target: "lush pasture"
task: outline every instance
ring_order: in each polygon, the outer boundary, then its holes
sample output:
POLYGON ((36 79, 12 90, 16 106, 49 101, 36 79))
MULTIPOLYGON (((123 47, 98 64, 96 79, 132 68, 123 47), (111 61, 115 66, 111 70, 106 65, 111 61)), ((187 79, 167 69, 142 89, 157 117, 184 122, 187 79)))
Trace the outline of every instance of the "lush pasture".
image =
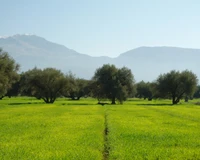
POLYGON ((85 99, 78 101, 73 101, 60 99, 53 104, 45 104, 41 101, 33 98, 12 98, 10 99, 4 99, 0 101, 0 159, 7 160, 12 159, 76 159, 101 160, 103 159, 118 160, 146 159, 200 159, 200 107, 191 103, 183 103, 176 106, 169 105, 172 102, 167 100, 163 101, 158 100, 152 102, 140 100, 134 100, 128 101, 122 105, 111 105, 101 106, 96 104, 97 100, 85 99), (104 133, 107 126, 108 132, 104 133), (106 157, 104 152, 109 153, 106 157))
POLYGON ((76 160, 81 159, 102 159, 102 154, 104 147, 104 139, 103 135, 104 125, 104 110, 99 106, 89 105, 85 106, 83 101, 78 105, 74 104, 72 107, 70 100, 66 106, 65 101, 58 101, 54 104, 43 104, 41 101, 29 99, 21 100, 15 100, 9 99, 7 100, 2 100, 0 105, 0 159, 10 160, 19 159, 33 159, 37 160, 52 159, 72 159, 76 160))
POLYGON ((153 102, 147 102, 150 104, 142 104, 139 101, 137 104, 131 105, 131 103, 122 107, 120 106, 110 107, 108 111, 109 119, 108 123, 110 131, 109 133, 110 155, 110 159, 154 159, 179 159, 200 159, 200 107, 192 104, 182 104, 177 106, 167 105, 166 104, 167 101, 163 102, 155 101, 153 102))

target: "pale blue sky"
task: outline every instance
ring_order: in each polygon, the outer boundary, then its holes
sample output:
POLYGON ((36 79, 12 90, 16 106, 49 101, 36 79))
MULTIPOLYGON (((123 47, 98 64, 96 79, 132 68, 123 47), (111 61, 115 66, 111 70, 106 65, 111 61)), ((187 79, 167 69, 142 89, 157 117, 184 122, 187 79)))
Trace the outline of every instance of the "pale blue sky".
POLYGON ((29 33, 34 34, 45 38, 50 41, 65 45, 67 47, 76 50, 76 51, 94 56, 106 55, 111 57, 115 57, 124 52, 141 46, 173 46, 189 48, 200 48, 200 0, 0 0, 1 11, 0 18, 1 22, 0 29, 0 36, 29 33))

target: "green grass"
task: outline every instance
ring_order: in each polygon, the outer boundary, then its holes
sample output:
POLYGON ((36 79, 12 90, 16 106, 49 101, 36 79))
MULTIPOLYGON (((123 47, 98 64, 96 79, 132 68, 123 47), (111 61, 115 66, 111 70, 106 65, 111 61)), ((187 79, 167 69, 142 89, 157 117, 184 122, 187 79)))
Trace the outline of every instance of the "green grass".
POLYGON ((38 160, 53 159, 86 160, 100 160, 105 159, 105 147, 110 150, 107 158, 111 160, 153 159, 159 159, 163 160, 168 159, 191 159, 200 159, 200 106, 192 104, 196 100, 174 106, 172 105, 170 100, 145 101, 136 99, 125 102, 124 105, 107 105, 103 106, 97 105, 97 101, 92 99, 82 99, 79 101, 74 101, 63 99, 59 99, 53 104, 46 104, 39 100, 32 98, 23 97, 19 98, 6 98, 0 101, 0 160, 25 160, 29 159, 38 160), (108 128, 108 136, 104 132, 106 125, 108 128))
POLYGON ((63 101, 59 101, 54 104, 44 104, 40 101, 32 99, 26 99, 25 101, 16 99, 13 100, 14 103, 8 102, 9 105, 4 104, 12 99, 8 100, 3 100, 0 109, 0 159, 10 160, 17 159, 21 160, 26 159, 44 160, 45 159, 72 159, 76 160, 81 159, 81 160, 96 159, 102 159, 103 146, 104 140, 103 136, 104 124, 104 112, 100 106, 90 106, 84 107, 76 105, 72 106, 65 105, 63 101), (30 102, 34 104, 26 104, 30 102))
POLYGON ((160 160, 169 159, 200 159, 200 107, 192 104, 183 104, 176 106, 168 105, 167 107, 164 102, 163 104, 153 101, 155 102, 147 102, 151 104, 151 105, 142 104, 136 105, 135 102, 132 106, 130 103, 122 107, 120 106, 110 107, 108 111, 109 112, 108 121, 110 131, 109 133, 110 155, 110 159, 117 159, 121 160, 134 159, 162 159, 160 160))

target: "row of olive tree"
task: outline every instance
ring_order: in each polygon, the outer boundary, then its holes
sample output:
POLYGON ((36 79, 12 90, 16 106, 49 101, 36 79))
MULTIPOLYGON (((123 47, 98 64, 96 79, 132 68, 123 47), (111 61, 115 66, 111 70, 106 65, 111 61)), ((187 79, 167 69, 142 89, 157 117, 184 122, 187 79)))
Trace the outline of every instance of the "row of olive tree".
POLYGON ((87 80, 76 78, 72 73, 64 74, 59 70, 53 68, 49 68, 41 69, 35 68, 24 73, 18 74, 19 66, 8 54, 0 50, 0 98, 6 95, 10 96, 15 95, 19 95, 34 96, 42 99, 47 103, 54 103, 57 97, 63 96, 68 97, 74 100, 79 100, 81 97, 86 96, 96 97, 100 102, 103 100, 111 100, 112 105, 116 103, 116 100, 122 103, 129 97, 137 97, 151 100, 153 98, 171 98, 173 104, 177 104, 181 98, 196 96, 196 97, 200 96, 200 87, 197 87, 198 80, 195 74, 190 71, 186 70, 181 72, 177 71, 172 71, 166 74, 162 74, 158 77, 156 81, 152 82, 147 82, 141 81, 135 85, 134 77, 130 69, 125 67, 121 68, 117 68, 113 65, 106 64, 96 70, 95 74, 91 80, 87 80), (195 93, 196 88, 199 88, 198 92, 195 93))
POLYGON ((168 98, 172 99, 172 104, 176 104, 183 98, 187 99, 186 100, 190 97, 200 98, 199 94, 200 95, 200 88, 196 85, 198 84, 198 80, 196 75, 190 71, 186 70, 181 72, 173 70, 170 72, 165 74, 161 74, 157 79, 157 80, 151 83, 149 82, 145 83, 144 81, 137 83, 137 93, 136 95, 137 97, 146 99, 147 97, 150 101, 153 98, 168 98))
POLYGON ((61 71, 54 68, 50 68, 40 69, 35 68, 33 69, 21 74, 21 76, 18 87, 18 91, 21 95, 32 96, 36 97, 37 98, 42 99, 47 103, 54 103, 55 99, 59 97, 63 96, 71 98, 73 100, 79 100, 80 98, 89 94, 88 89, 88 81, 86 80, 77 78, 71 73, 64 75, 61 71))
POLYGON ((117 99, 121 103, 133 94, 134 86, 134 79, 130 69, 124 67, 118 70, 114 65, 105 65, 101 68, 97 69, 97 70, 92 80, 87 80, 76 78, 71 72, 65 75, 59 70, 52 68, 46 68, 42 70, 35 68, 26 72, 21 74, 21 76, 18 87, 21 94, 23 95, 34 96, 42 99, 47 103, 54 103, 57 97, 63 96, 68 97, 74 100, 78 100, 84 96, 89 96, 96 97, 99 101, 101 100, 110 99, 112 102, 112 104, 115 104, 117 99))
MULTIPOLYGON (((99 101, 110 99, 114 105, 117 99, 121 104, 128 97, 134 97, 134 79, 130 69, 124 67, 120 69, 117 68, 113 65, 108 65, 108 64, 96 70, 95 74, 91 80, 87 80, 76 78, 71 72, 65 75, 59 70, 53 68, 49 68, 41 69, 35 68, 19 75, 20 79, 16 83, 12 83, 12 87, 7 88, 7 95, 9 96, 18 95, 33 96, 37 98, 43 99, 47 103, 54 103, 57 97, 63 96, 68 97, 74 100, 79 100, 81 97, 86 96, 96 97, 99 101)), ((1 95, 5 95, 6 91, 5 92, 1 95)))
POLYGON ((88 94, 87 80, 76 78, 71 72, 65 75, 59 70, 53 68, 49 68, 41 69, 35 68, 26 72, 20 74, 18 73, 19 69, 19 64, 16 63, 15 60, 10 57, 8 53, 0 49, 0 100, 6 95, 10 97, 19 95, 34 96, 38 98, 42 98, 46 103, 53 103, 57 97, 61 96, 65 96, 74 99, 81 99, 79 98, 87 94, 88 94))

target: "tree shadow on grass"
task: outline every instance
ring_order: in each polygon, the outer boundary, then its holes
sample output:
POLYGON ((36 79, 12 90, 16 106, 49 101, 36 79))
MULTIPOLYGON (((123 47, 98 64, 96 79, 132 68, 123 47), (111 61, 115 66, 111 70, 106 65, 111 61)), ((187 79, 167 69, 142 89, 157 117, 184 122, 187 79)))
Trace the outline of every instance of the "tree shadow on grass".
POLYGON ((134 102, 140 102, 144 100, 145 99, 129 99, 125 101, 134 102))
POLYGON ((8 105, 21 105, 34 104, 44 104, 44 102, 28 102, 24 103, 18 102, 20 103, 8 103, 8 105))
POLYGON ((158 103, 160 104, 137 104, 135 105, 142 106, 175 106, 172 104, 158 103))
POLYGON ((60 105, 64 105, 69 106, 67 105, 72 106, 70 105, 77 106, 77 105, 84 106, 90 105, 94 105, 96 104, 84 103, 63 103, 60 105))

